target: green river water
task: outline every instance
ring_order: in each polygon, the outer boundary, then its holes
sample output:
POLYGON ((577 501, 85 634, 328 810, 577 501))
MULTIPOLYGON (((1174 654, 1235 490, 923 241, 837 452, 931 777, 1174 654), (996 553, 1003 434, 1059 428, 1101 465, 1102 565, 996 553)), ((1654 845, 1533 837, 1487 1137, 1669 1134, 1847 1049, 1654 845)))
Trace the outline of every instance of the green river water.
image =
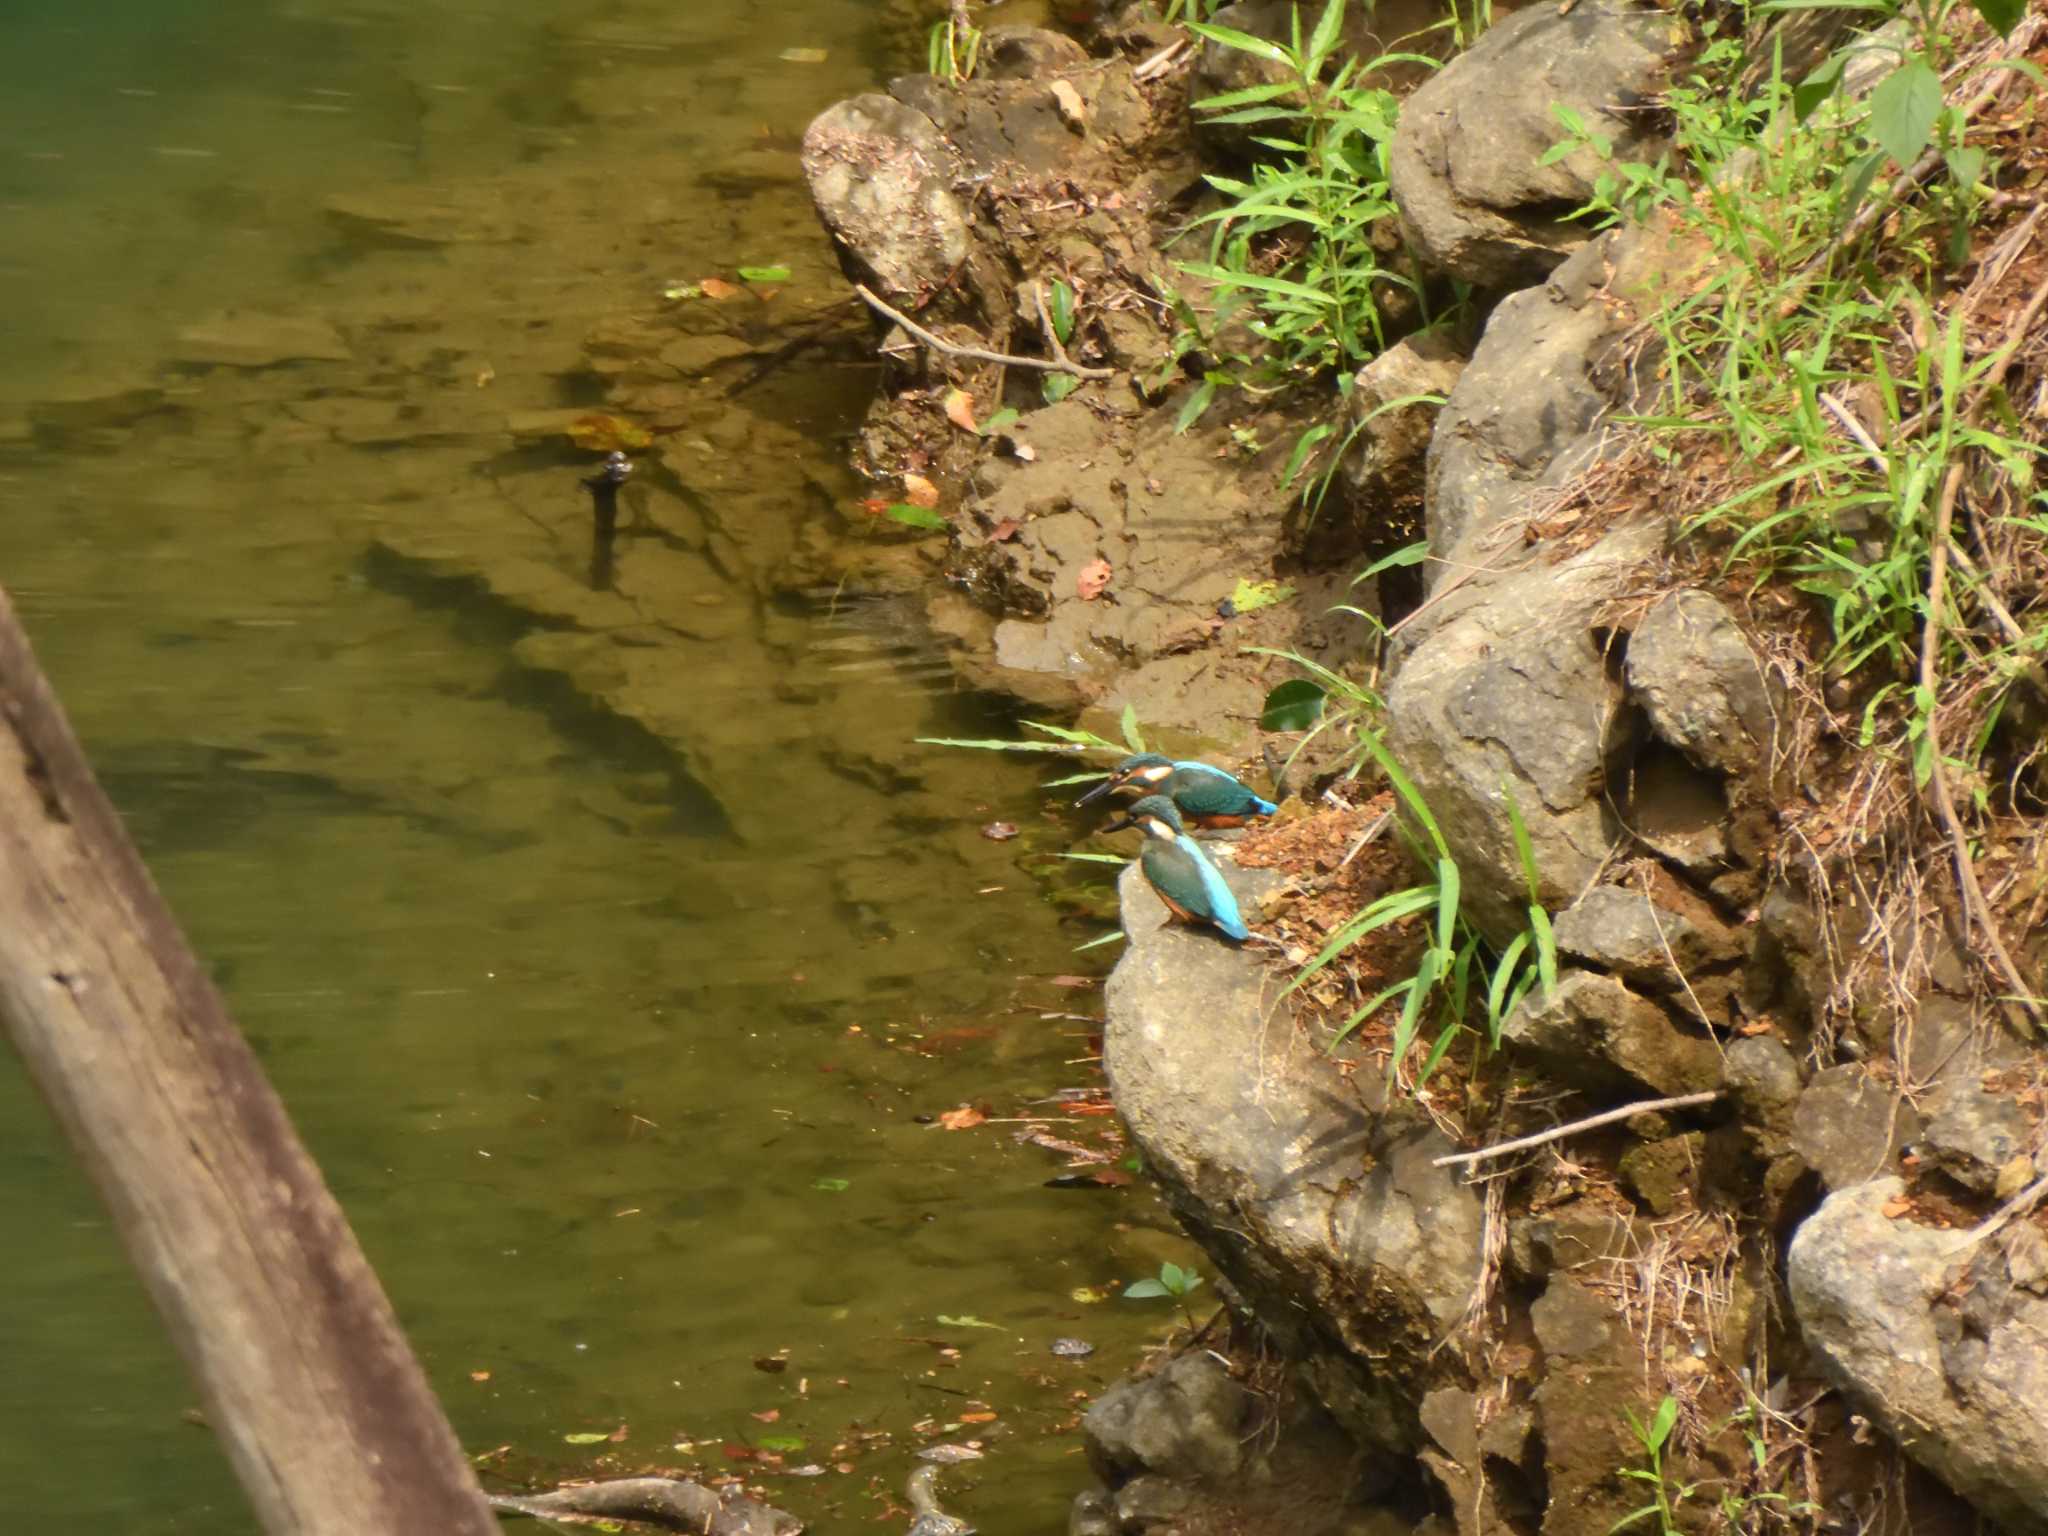
MULTIPOLYGON (((894 602, 823 581, 855 532, 845 445, 874 377, 845 347, 801 355, 740 394, 678 366, 656 390, 676 429, 644 463, 614 591, 590 590, 585 454, 508 430, 515 416, 597 402, 590 336, 673 324, 664 287, 756 262, 794 269, 782 293, 720 322, 759 350, 845 296, 798 175, 794 143, 816 110, 903 65, 903 13, 855 0, 13 0, 0 79, 0 568, 103 779, 355 1224, 468 1448, 533 1478, 660 1465, 743 1471, 819 1529, 900 1529, 883 1504, 928 1438, 982 1439, 988 1458, 948 1474, 949 1497, 990 1536, 1055 1529, 1083 1476, 1072 1415, 1166 1326, 1158 1305, 1076 1301, 1178 1252, 1149 1194, 1048 1188, 1065 1163, 998 1124, 952 1133, 918 1121, 969 1100, 999 1116, 1096 1080, 1086 1019, 1100 994, 1051 979, 1101 963, 1072 949, 1101 928, 1055 912, 1024 866, 1066 838, 1029 763, 912 746, 915 735, 997 733, 1011 723, 998 702, 957 692, 894 602), (335 355, 258 368, 206 362, 189 338, 255 313, 326 328, 335 355), (766 1436, 803 1440, 776 1470, 727 1457, 766 1436), (1048 1353, 1061 1334, 1099 1346, 1084 1362, 1048 1353), (992 817, 1026 827, 1016 843, 980 837, 992 817)), ((253 1525, 96 1201, 12 1060, 0 1063, 0 1498, 11 1531, 235 1534, 253 1525)), ((1051 1131, 1093 1145, 1104 1120, 1051 1123, 1051 1131)))

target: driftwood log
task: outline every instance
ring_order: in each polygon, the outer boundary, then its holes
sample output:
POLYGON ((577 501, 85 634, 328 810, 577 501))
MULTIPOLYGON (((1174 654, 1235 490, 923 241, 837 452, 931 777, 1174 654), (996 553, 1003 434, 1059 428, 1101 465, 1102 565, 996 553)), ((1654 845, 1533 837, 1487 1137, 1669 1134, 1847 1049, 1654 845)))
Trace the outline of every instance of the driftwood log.
POLYGON ((0 1020, 107 1204, 121 1239, 197 1380, 207 1415, 269 1536, 493 1536, 497 1526, 460 1447, 347 1223, 215 989, 191 952, 93 774, 4 594, 0 592, 0 1020))

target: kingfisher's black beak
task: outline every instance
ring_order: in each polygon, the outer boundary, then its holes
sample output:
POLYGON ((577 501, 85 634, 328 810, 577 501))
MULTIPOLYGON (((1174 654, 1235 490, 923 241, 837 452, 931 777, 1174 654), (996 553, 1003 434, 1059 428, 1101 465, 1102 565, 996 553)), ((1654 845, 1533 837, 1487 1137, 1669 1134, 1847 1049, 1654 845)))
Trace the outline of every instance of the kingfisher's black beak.
POLYGON ((1074 802, 1075 808, 1082 807, 1111 792, 1119 786, 1120 780, 1113 774, 1107 776, 1099 783, 1074 802))
POLYGON ((1139 826, 1137 820, 1129 814, 1124 814, 1104 823, 1097 829, 1098 833, 1109 833, 1132 828, 1139 826))

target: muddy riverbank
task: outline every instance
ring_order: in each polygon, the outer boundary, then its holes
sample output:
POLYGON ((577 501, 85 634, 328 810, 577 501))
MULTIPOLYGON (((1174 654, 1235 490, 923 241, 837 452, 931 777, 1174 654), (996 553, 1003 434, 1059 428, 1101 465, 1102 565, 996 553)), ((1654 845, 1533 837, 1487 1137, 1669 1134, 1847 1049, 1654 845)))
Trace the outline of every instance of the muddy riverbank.
MULTIPOLYGON (((1242 139, 1197 129, 1192 101, 1234 89, 1224 108, 1282 100, 1284 26, 1257 4, 1224 11, 1268 44, 1193 39, 1133 6, 1073 35, 997 28, 973 79, 902 78, 827 110, 805 133, 805 173, 849 275, 864 286, 888 369, 859 443, 877 517, 908 501, 934 509, 928 610, 963 676, 1053 709, 1134 713, 1258 779, 1299 737, 1261 724, 1274 684, 1307 671, 1326 711, 1356 708, 1295 771, 1316 800, 1220 854, 1268 947, 1240 953, 1170 926, 1135 873, 1122 883, 1127 949, 1110 984, 1104 1053, 1117 1107, 1183 1225, 1204 1249, 1235 1323, 1091 1410, 1088 1448, 1104 1487, 1076 1503, 1075 1532, 1224 1529, 1606 1532, 1649 1508, 1667 1530, 2041 1528, 2048 1453, 2012 1428, 2040 1358, 2042 1062, 2018 988, 2039 969, 2039 793, 2024 742, 1951 695, 1931 706, 1999 741, 2015 788, 1979 826, 1996 895, 1973 895, 1938 849, 1956 814, 1916 795, 1901 752, 1870 745, 1911 668, 1842 668, 1806 586, 1731 573, 1733 533, 1684 539, 1749 472, 1723 448, 1663 450, 1626 423, 1660 404, 1659 320, 1716 277, 1697 219, 1576 220, 1614 159, 1655 161, 1676 129, 1661 108, 1726 20, 1593 2, 1504 16, 1405 97, 1383 161, 1398 222, 1386 312, 1412 331, 1445 293, 1465 307, 1335 382, 1310 370, 1283 389, 1238 388, 1285 319, 1209 309, 1211 282, 1283 294, 1313 235, 1253 245, 1249 278, 1188 269, 1185 232, 1248 187, 1242 139), (1294 481, 1303 435, 1345 458, 1311 516, 1294 481), (1296 991, 1288 979, 1317 953, 1339 960, 1296 991), (1449 1025, 1400 1001, 1445 995, 1449 1025)), ((2022 324, 2036 266, 2023 213, 1997 204, 1944 304, 2022 324)), ((1800 75, 1839 39, 1760 21, 1732 45, 1800 75)), ((2013 186, 2040 156, 2018 89, 1993 101, 2013 186)), ((1987 318, 1967 346, 1992 369, 2025 354, 1987 318)), ((2002 545, 2024 626, 2039 550, 2002 545)), ((2005 44, 1963 20, 1957 46, 1989 59, 2005 44)), ((1840 76, 1845 113, 1879 77, 1840 76)))

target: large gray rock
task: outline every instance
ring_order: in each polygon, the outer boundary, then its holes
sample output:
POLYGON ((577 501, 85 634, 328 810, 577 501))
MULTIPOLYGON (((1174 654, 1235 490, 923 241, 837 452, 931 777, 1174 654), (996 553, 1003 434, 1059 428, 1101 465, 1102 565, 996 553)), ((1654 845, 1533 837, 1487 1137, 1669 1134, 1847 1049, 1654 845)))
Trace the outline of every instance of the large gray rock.
POLYGON ((1681 1032, 1661 1006, 1634 993, 1616 978, 1583 971, 1566 971, 1550 998, 1538 987, 1507 1017, 1502 1036, 1516 1053, 1540 1066, 1557 1081, 1605 1097, 1645 1088, 1667 1097, 1717 1088, 1722 1076, 1720 1055, 1711 1041, 1681 1032))
POLYGON ((1381 507, 1419 498, 1425 476, 1428 450, 1441 402, 1449 397, 1465 368, 1465 359, 1436 331, 1401 339, 1358 370, 1347 406, 1354 434, 1340 471, 1355 498, 1368 498, 1381 507))
MULTIPOLYGON (((2032 1137, 2027 1117, 2015 1100, 1987 1093, 1979 1087, 1964 1085, 1948 1094, 1945 1104, 1928 1121, 1921 1147, 1938 1168, 1965 1187, 1988 1195, 1999 1185, 2001 1172, 2025 1157, 2032 1137)), ((2034 1173, 2030 1161, 2019 1168, 2017 1182, 2024 1184, 2034 1173)))
POLYGON ((804 135, 801 161, 817 210, 841 248, 874 277, 886 296, 917 297, 937 287, 967 259, 970 237, 966 210, 951 189, 957 168, 952 150, 929 116, 887 96, 869 93, 834 105, 814 119, 804 135))
POLYGON ((1841 1191, 1896 1172, 1900 1152, 1919 1134, 1920 1117, 1891 1086, 1871 1076, 1861 1067, 1850 1063, 1819 1072, 1801 1095, 1792 1118, 1793 1147, 1831 1190, 1841 1191))
POLYGON ((1607 663, 1600 621, 1609 601, 1628 589, 1662 545, 1662 532, 1647 524, 1617 529, 1589 549, 1553 565, 1538 565, 1503 578, 1476 581, 1457 595, 1467 603, 1427 633, 1397 672, 1387 696, 1388 743, 1434 816, 1461 871, 1467 913, 1498 942, 1526 926, 1526 884, 1513 828, 1513 804, 1530 836, 1540 900, 1553 910, 1571 903, 1597 874, 1620 833, 1609 779, 1632 743, 1623 692, 1607 663))
POLYGON ((1432 577, 1438 586, 1498 557, 1497 537, 1504 524, 1526 512, 1531 492, 1560 484, 1601 456, 1600 418, 1624 397, 1627 380, 1602 366, 1614 342, 1632 327, 1677 266, 1690 259, 1667 224, 1654 222, 1604 235, 1536 286, 1510 296, 1496 306, 1476 349, 1440 414, 1429 452, 1427 528, 1432 552, 1446 562, 1432 577))
POLYGON ((2048 1300, 2014 1283, 2013 1260, 2029 1224, 2020 1221, 1989 1242, 1971 1244, 1966 1234, 1925 1228, 1885 1213, 1903 1186, 1885 1178, 1835 1193, 1801 1226, 1789 1250, 1787 1274, 1794 1312, 1807 1344, 1863 1410, 1907 1452, 2015 1536, 2048 1534, 2048 1319, 2048 1300))
POLYGON ((1257 1408, 1255 1398, 1206 1350, 1179 1355, 1153 1375, 1121 1379, 1090 1406, 1082 1423, 1085 1447, 1095 1473, 1114 1488, 1145 1472, 1185 1480, 1228 1482, 1240 1476, 1251 1450, 1246 1429, 1257 1408))
POLYGON ((1669 592, 1649 609, 1630 637, 1626 677, 1632 697, 1642 706, 1656 735, 1701 766, 1734 776, 1768 760, 1776 742, 1779 693, 1732 614, 1719 599, 1699 589, 1669 592))
POLYGON ((1657 904, 1644 890, 1603 884, 1592 888, 1555 919, 1554 932, 1559 952, 1609 970, 1632 982, 1672 991, 1703 971, 1728 964, 1743 952, 1740 937, 1701 906, 1691 915, 1657 904))
MULTIPOLYGON (((1481 1213, 1477 1195, 1451 1171, 1431 1164, 1452 1145, 1428 1120, 1376 1098, 1380 1075, 1368 1069, 1346 1078, 1275 996, 1279 986, 1262 966, 1212 937, 1166 924, 1164 909, 1134 869, 1121 882, 1123 922, 1131 941, 1106 988, 1105 1065, 1118 1107, 1175 1209, 1287 1354, 1303 1362, 1319 1396, 1342 1426, 1368 1448, 1412 1450, 1420 1435, 1414 1414, 1435 1344, 1464 1312, 1481 1261, 1481 1213)), ((1249 894, 1273 879, 1226 866, 1226 878, 1249 894)))
POLYGON ((1584 227, 1562 217, 1585 202, 1608 163, 1586 147, 1544 164, 1547 151, 1567 136, 1553 108, 1561 105, 1578 113, 1591 133, 1609 138, 1617 160, 1656 160, 1658 140, 1649 106, 1684 49, 1684 28, 1674 16, 1611 0, 1585 0, 1568 10, 1534 5, 1496 23, 1474 46, 1431 77, 1404 103, 1390 156, 1390 186, 1410 238, 1429 264, 1479 286, 1501 286, 1535 281, 1586 240, 1584 227))

